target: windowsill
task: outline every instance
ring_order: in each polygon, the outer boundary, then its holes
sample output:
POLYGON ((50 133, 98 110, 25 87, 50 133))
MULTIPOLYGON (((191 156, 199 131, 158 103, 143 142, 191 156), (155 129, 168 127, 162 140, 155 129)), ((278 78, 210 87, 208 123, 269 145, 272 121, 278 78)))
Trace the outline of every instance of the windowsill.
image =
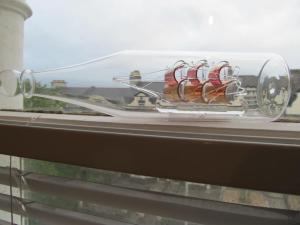
POLYGON ((269 123, 205 122, 162 121, 145 119, 138 120, 108 117, 103 117, 64 115, 6 112, 0 112, 1 154, 10 155, 108 170, 148 176, 166 178, 224 186, 259 190, 300 195, 300 184, 297 178, 300 170, 300 124, 292 123, 269 123))
POLYGON ((109 132, 130 134, 137 135, 148 135, 174 137, 192 139, 207 139, 217 141, 229 141, 262 143, 285 145, 293 145, 300 146, 300 123, 272 122, 256 122, 252 121, 248 122, 236 121, 219 121, 215 122, 209 121, 190 121, 158 119, 133 119, 104 116, 71 115, 57 114, 32 113, 16 112, 10 112, 0 111, 0 124, 11 125, 51 128, 55 128, 99 132, 109 132))

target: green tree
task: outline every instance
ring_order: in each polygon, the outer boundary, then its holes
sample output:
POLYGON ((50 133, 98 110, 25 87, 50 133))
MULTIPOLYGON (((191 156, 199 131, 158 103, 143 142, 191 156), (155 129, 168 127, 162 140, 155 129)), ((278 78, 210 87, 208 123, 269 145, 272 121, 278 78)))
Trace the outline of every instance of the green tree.
MULTIPOLYGON (((25 98, 24 101, 24 110, 27 111, 32 111, 39 112, 37 111, 47 112, 51 112, 62 113, 64 108, 66 107, 66 103, 59 101, 44 98, 40 97, 33 96, 32 98, 25 98)), ((59 88, 50 88, 45 85, 42 86, 41 84, 37 83, 35 89, 36 93, 41 93, 47 95, 55 95, 59 94, 60 90, 59 88)))

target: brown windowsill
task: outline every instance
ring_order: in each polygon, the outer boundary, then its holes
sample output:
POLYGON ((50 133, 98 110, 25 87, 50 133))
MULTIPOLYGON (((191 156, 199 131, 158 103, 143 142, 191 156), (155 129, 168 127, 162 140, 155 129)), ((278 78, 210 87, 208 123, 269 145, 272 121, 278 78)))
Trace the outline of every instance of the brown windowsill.
POLYGON ((141 120, 134 120, 106 117, 51 115, 23 113, 1 112, 0 117, 1 149, 0 153, 23 157, 64 163, 102 169, 143 175, 219 185, 224 186, 244 188, 300 195, 300 182, 297 178, 300 170, 300 124, 290 123, 258 123, 208 122, 141 120))

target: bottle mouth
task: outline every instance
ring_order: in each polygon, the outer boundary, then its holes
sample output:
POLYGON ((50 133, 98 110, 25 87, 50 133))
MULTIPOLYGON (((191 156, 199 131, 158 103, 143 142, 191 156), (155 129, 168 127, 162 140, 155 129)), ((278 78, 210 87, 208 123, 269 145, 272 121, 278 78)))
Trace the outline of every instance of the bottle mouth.
POLYGON ((14 70, 6 70, 1 72, 0 73, 0 94, 7 97, 14 97, 20 94, 21 94, 26 98, 31 98, 35 90, 35 82, 33 74, 34 73, 30 70, 25 70, 21 72, 14 70))
POLYGON ((31 98, 33 96, 35 89, 35 80, 33 75, 33 71, 27 69, 22 72, 20 76, 20 88, 21 92, 25 98, 31 98))
POLYGON ((257 92, 257 100, 259 108, 259 112, 264 116, 268 117, 273 121, 279 119, 285 111, 288 105, 291 93, 290 74, 289 69, 284 59, 279 56, 274 56, 274 57, 266 61, 261 70, 259 76, 257 92))

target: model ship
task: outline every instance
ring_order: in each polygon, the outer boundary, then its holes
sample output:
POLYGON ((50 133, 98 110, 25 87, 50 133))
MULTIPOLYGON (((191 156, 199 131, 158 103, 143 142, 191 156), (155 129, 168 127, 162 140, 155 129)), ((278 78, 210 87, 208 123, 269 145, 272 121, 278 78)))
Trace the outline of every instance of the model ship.
POLYGON ((184 62, 176 63, 174 67, 167 71, 165 75, 164 92, 163 92, 165 100, 172 102, 190 102, 208 104, 229 104, 229 97, 235 97, 239 95, 243 95, 245 92, 243 88, 241 88, 241 84, 238 79, 237 68, 234 69, 227 61, 223 61, 212 67, 207 76, 206 75, 208 64, 206 60, 202 60, 195 65, 191 66, 184 62), (180 79, 176 78, 176 74, 179 70, 181 74, 180 79), (230 89, 236 88, 237 92, 231 93, 230 89))

